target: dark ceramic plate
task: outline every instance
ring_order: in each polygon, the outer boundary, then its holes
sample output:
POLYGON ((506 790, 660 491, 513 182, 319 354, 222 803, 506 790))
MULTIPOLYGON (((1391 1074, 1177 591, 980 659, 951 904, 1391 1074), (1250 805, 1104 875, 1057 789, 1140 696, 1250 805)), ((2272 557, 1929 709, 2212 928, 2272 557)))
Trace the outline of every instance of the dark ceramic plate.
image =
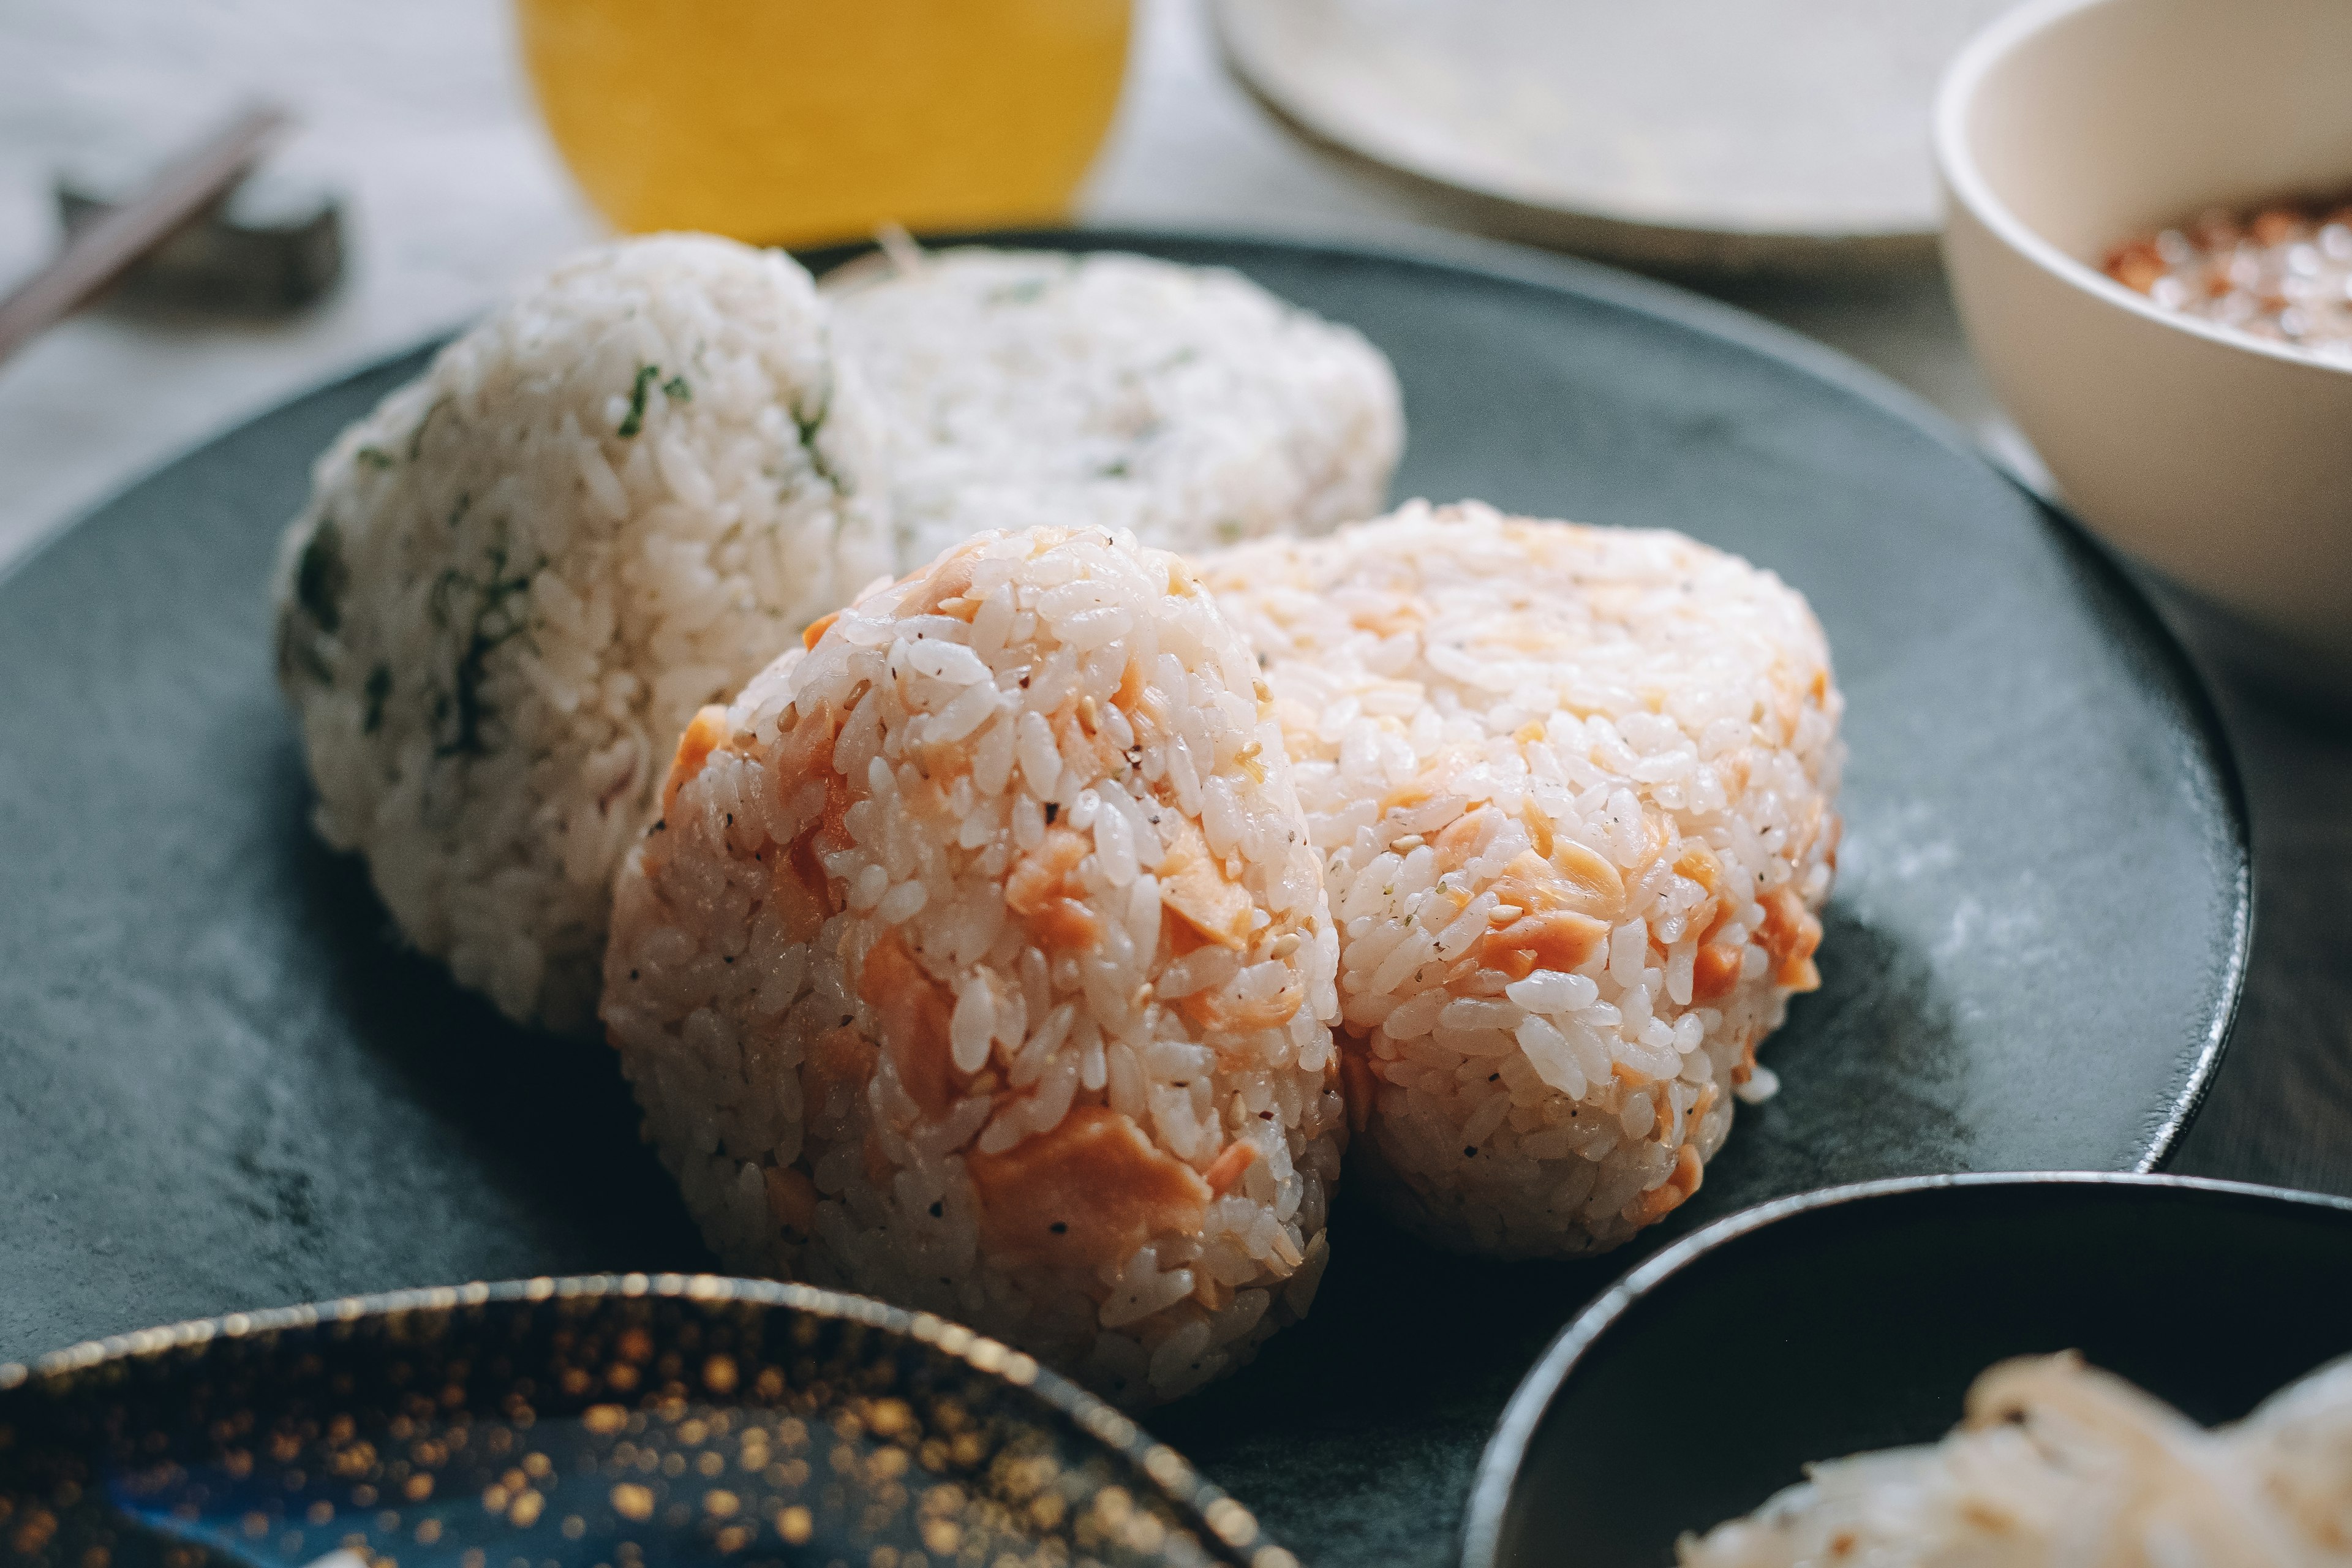
POLYGON ((0 1563, 15 1568, 354 1568, 601 1565, 624 1568, 849 1563, 874 1567, 1087 1562, 1108 1568, 1298 1568, 1295 1557, 1261 1539, 1255 1521, 1127 1418, 1002 1345, 931 1317, 809 1288, 701 1277, 634 1276, 407 1291, 134 1332, 0 1372, 0 1563))
POLYGON ((1759 1207, 1719 1223, 1661 1252, 1585 1310, 1554 1343, 1512 1399, 1479 1468, 1465 1533, 1464 1568, 1654 1568, 1672 1562, 1675 1537, 1747 1513, 1800 1479, 1805 1462, 1937 1439, 1959 1420, 1965 1391, 1979 1373, 2009 1356, 2076 1350, 2207 1425, 2237 1419, 2288 1383, 2352 1350, 2352 1202, 2181 1177, 2076 1175, 1939 1177, 1843 1188, 1759 1207))
MULTIPOLYGON (((2204 1085, 2235 1002, 2249 921, 2245 827, 2227 753, 2181 655, 2107 560, 1906 397, 1832 355, 1728 310, 1603 270, 1482 247, 1448 261, 1255 242, 1112 235, 1031 237, 1055 246, 1111 244, 1242 268, 1279 293, 1365 331, 1396 363, 1412 432, 1398 490, 1612 523, 1674 525, 1769 565, 1811 596, 1829 631, 1849 700, 1845 851, 1816 994, 1800 999, 1767 1055, 1787 1087, 1741 1124, 1699 1194, 1658 1240, 1756 1202, 1836 1182, 1953 1170, 2144 1169, 2164 1157, 2204 1085)), ((605 1054, 516 1032, 391 944, 361 869, 314 842, 299 753, 271 683, 264 576, 317 449, 424 362, 421 352, 296 402, 149 478, 0 581, 0 1361, 149 1322, 437 1280, 709 1266, 605 1054)), ((1489 1266, 1440 1258, 1341 1201, 1332 1266, 1312 1325, 1276 1342, 1249 1375, 1153 1417, 1153 1425, 1318 1563, 1432 1564, 1450 1556, 1475 1460, 1510 1388, 1557 1330, 1635 1256, 1576 1266, 1489 1266)))

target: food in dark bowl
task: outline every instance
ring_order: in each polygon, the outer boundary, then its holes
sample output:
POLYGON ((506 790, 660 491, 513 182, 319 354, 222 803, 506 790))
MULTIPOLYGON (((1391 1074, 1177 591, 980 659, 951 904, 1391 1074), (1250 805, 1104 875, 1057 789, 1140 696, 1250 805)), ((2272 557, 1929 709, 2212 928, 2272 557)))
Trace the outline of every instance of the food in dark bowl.
POLYGON ((1684 1568, 1787 1568, 1855 1561, 1888 1568, 2049 1568, 2090 1562, 2137 1568, 2300 1568, 2341 1561, 2352 1497, 2352 1360, 2338 1361, 2272 1396, 2242 1422, 2208 1431, 2126 1382, 2067 1353, 2015 1359, 1988 1370, 1969 1387, 1965 1422, 1937 1444, 1853 1455, 1808 1466, 1806 1481, 1778 1494, 1752 1515, 1680 1540, 1675 1552, 1684 1568))
POLYGON ((2016 1358, 2073 1352, 2203 1426, 2238 1421, 2288 1385, 2352 1351, 2352 1321, 2333 1307, 2352 1289, 2352 1202, 2249 1186, 2157 1176, 2064 1174, 1930 1177, 1838 1188, 1762 1205, 1695 1234, 1651 1259, 1580 1315, 1518 1387, 1482 1460, 1465 1525, 1464 1568, 1615 1568, 1671 1563, 1678 1539, 1752 1513, 1825 1459, 1937 1442, 1963 1418, 1965 1394, 1986 1369, 2016 1358))

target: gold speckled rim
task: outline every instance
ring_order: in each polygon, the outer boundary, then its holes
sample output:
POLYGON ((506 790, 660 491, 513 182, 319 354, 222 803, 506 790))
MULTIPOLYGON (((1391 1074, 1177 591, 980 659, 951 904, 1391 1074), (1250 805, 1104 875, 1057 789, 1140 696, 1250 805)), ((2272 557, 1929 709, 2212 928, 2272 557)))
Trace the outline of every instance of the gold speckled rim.
POLYGON ((872 1299, 800 1284, 706 1275, 630 1273, 526 1279, 405 1289, 187 1321, 89 1341, 21 1363, 0 1363, 0 1394, 69 1381, 109 1363, 148 1359, 223 1339, 237 1339, 424 1311, 445 1311, 511 1303, 645 1299, 779 1308, 832 1321, 854 1323, 913 1341, 1034 1396, 1074 1423, 1085 1435, 1130 1461, 1171 1507, 1200 1524, 1203 1541, 1223 1547, 1229 1562, 1249 1568, 1300 1568, 1295 1554, 1265 1539, 1253 1512, 1208 1481, 1176 1450, 1149 1436, 1134 1420, 1019 1351, 933 1313, 906 1310, 872 1299))

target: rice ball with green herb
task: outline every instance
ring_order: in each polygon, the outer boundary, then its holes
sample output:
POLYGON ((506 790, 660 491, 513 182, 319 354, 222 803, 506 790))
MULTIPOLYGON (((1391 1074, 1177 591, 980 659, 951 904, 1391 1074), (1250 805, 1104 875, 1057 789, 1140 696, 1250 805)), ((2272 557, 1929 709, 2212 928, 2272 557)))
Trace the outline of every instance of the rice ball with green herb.
POLYGON ((572 1031, 592 1023, 614 870, 649 818, 676 737, 701 704, 730 695, 803 629, 889 566, 887 502, 877 479, 877 416, 832 343, 825 310, 807 276, 788 258, 709 237, 666 236, 614 242, 571 258, 439 353, 428 371, 343 434, 316 465, 311 501, 288 532, 277 574, 278 677, 299 721, 324 839, 362 856, 404 936, 515 1019, 572 1031))
POLYGON ((1397 380, 1383 354, 1358 333, 1285 302, 1239 273, 1114 252, 1078 255, 968 248, 877 257, 829 275, 823 285, 835 304, 845 347, 867 374, 890 419, 890 459, 901 564, 912 568, 975 531, 1046 522, 1132 530, 1146 545, 1190 551, 1278 531, 1315 532, 1381 510, 1404 438, 1397 380))

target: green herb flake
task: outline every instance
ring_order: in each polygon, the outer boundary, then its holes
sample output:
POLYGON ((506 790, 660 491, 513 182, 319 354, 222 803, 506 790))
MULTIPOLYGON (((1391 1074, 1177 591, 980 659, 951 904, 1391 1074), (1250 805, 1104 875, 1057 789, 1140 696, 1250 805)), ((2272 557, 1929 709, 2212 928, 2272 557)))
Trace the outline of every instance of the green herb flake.
POLYGON ((391 455, 373 446, 359 447, 354 459, 362 466, 386 471, 394 467, 396 461, 391 455))
POLYGON ((660 378, 658 365, 641 364, 635 374, 630 394, 626 415, 617 427, 616 434, 623 438, 635 437, 642 430, 648 393, 660 378))
POLYGON ((992 291, 988 297, 988 302, 995 304, 1025 304, 1034 303, 1043 297, 1048 286, 1048 280, 1042 279, 1029 279, 1003 286, 992 291))
POLYGON ((331 518, 322 520, 305 546, 298 563, 295 585, 297 604, 324 633, 333 634, 340 626, 340 599, 348 586, 349 574, 342 554, 340 529, 331 518))
POLYGON ((445 395, 432 403, 420 418, 410 440, 407 456, 412 463, 420 459, 424 442, 433 416, 452 400, 445 395))
POLYGON ((677 402, 690 402, 692 397, 691 389, 684 375, 674 375, 661 385, 661 390, 670 400, 677 402))
POLYGON ((834 468, 816 443, 830 412, 831 390, 829 384, 813 416, 803 417, 796 407, 791 411, 801 444, 807 455, 813 470, 829 484, 836 494, 846 495, 851 488, 844 477, 834 468))
POLYGON ((362 728, 363 734, 374 734, 381 726, 385 700, 392 691, 393 677, 388 666, 379 664, 373 668, 364 686, 365 707, 362 728))
POLYGON ((486 552, 490 568, 486 583, 453 571, 436 584, 432 608, 436 624, 450 624, 450 599, 461 594, 471 599, 465 611, 470 621, 464 648, 455 665, 451 692, 436 695, 434 709, 436 756, 479 754, 483 749, 480 731, 483 720, 493 710, 479 695, 489 656, 502 644, 526 628, 506 607, 509 598, 528 591, 531 582, 527 575, 507 576, 508 558, 502 546, 486 552), (502 620, 505 624, 492 630, 492 622, 502 620))

